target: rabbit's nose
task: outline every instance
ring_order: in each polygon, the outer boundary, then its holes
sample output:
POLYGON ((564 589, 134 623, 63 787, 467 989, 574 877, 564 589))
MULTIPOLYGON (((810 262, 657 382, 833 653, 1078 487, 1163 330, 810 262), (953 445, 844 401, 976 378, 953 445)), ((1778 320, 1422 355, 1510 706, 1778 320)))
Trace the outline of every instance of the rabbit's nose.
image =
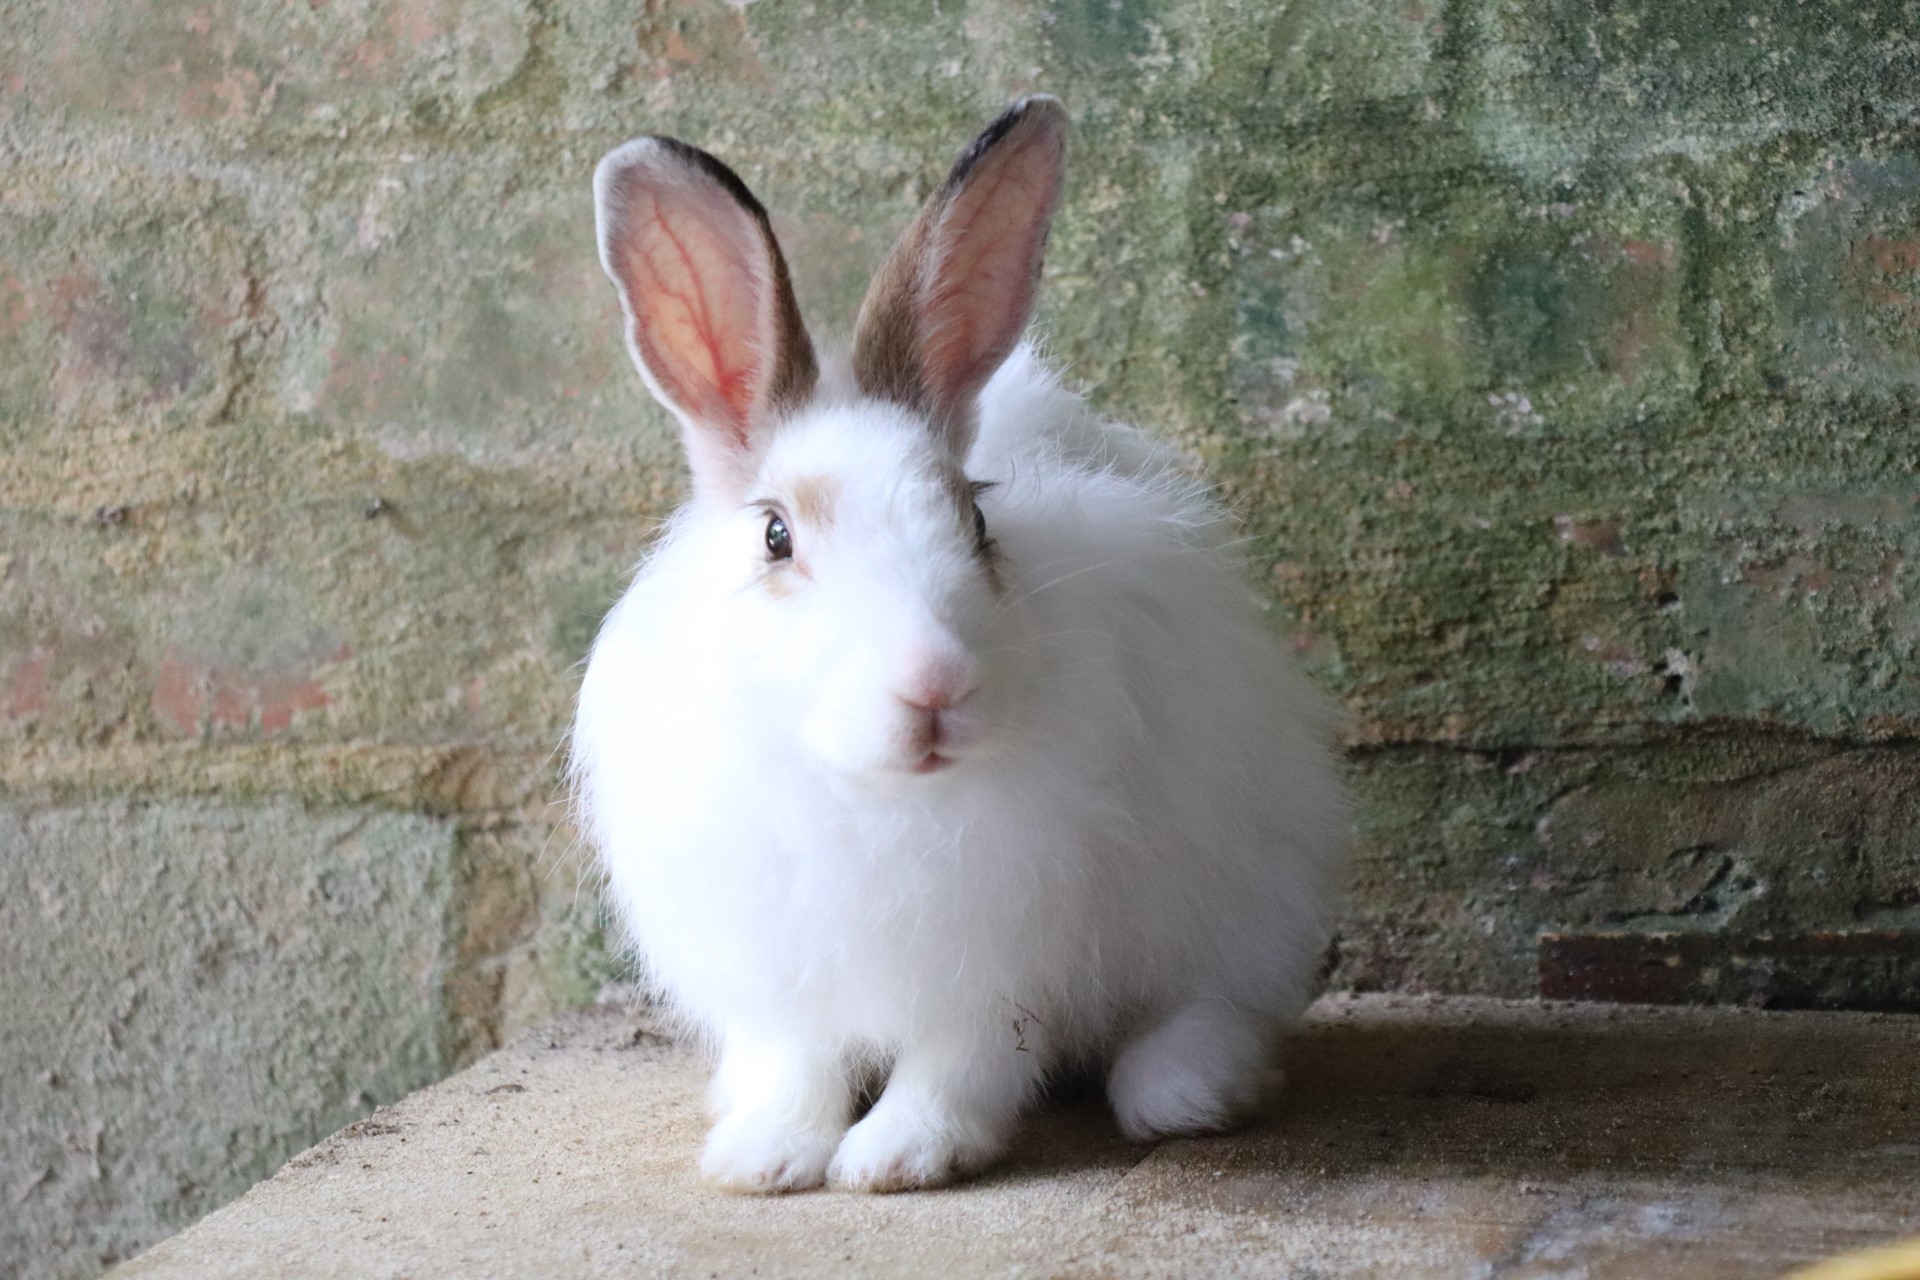
POLYGON ((959 706, 971 698, 976 690, 974 686, 962 688, 919 686, 913 693, 902 693, 895 695, 910 709, 933 715, 959 706))
POLYGON ((972 697, 978 687, 977 671, 971 662, 960 658, 942 658, 927 662, 919 667, 912 678, 895 691, 895 697, 910 708, 931 715, 958 707, 972 697))

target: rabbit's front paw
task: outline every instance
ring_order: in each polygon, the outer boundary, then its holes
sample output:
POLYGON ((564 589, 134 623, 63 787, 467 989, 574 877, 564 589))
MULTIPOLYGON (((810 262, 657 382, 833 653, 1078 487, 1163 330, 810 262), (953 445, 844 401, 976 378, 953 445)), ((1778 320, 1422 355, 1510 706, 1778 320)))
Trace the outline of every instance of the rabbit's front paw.
POLYGON ((700 1165, 704 1179, 726 1190, 752 1194, 772 1194, 810 1189, 822 1185, 841 1135, 838 1131, 808 1127, 753 1111, 737 1111, 722 1118, 709 1133, 700 1165))
POLYGON ((846 1134, 834 1156, 828 1176, 834 1188, 870 1192, 891 1192, 943 1186, 978 1163, 969 1159, 951 1135, 915 1109, 884 1106, 884 1101, 846 1134))

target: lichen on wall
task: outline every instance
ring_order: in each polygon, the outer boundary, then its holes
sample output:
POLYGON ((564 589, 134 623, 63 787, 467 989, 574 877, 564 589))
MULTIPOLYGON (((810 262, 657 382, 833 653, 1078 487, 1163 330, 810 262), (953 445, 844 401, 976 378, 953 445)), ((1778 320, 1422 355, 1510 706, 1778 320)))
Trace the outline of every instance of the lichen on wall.
POLYGON ((11 836, 0 875, 77 887, 165 868, 173 928, 123 929, 91 973, 35 889, 0 897, 0 932, 23 965, 73 955, 68 994, 9 986, 0 1007, 35 1043, 108 1034, 131 982, 156 1038, 106 1050, 87 1106, 42 1095, 26 1056, 0 1059, 4 1122, 0 1147, 65 1153, 4 1168, 0 1269, 79 1276, 222 1196, 380 1091, 414 1085, 610 976, 592 893, 553 798, 576 665, 635 558, 684 488, 672 430, 628 369, 593 252, 587 178, 600 152, 639 131, 678 133, 726 157, 771 206, 814 330, 845 333, 868 272, 958 146, 1012 95, 1058 93, 1075 118, 1070 182, 1047 267, 1040 327, 1055 361, 1099 406, 1169 438, 1214 479, 1247 527, 1253 580, 1313 675, 1353 709, 1360 861, 1336 981, 1519 994, 1536 989, 1541 931, 1911 929, 1920 903, 1913 798, 1920 785, 1920 467, 1920 168, 1914 161, 1916 5, 1549 0, 993 0, 955 5, 494 0, 0 4, 0 801, 11 836), (310 935, 247 935, 256 977, 202 999, 190 941, 279 902, 310 935), (287 1106, 203 1151, 237 1054, 272 1065, 287 1106), (279 1007, 288 996, 380 1008, 393 1056, 349 1029, 311 1049, 279 1007), (320 890, 347 828, 383 833, 365 909, 328 916, 320 890), (150 1108, 139 1154, 101 1117, 164 1057, 183 1083, 174 1113, 150 1108))

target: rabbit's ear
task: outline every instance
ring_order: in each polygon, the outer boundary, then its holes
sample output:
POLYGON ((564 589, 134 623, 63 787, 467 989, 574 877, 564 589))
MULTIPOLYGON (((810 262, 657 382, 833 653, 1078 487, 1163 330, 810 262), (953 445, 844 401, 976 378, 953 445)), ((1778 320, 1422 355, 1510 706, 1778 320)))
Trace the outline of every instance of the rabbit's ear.
POLYGON ((787 267, 763 207, 730 169, 709 154, 672 138, 643 137, 624 144, 601 159, 594 181, 600 257, 622 303, 628 349, 652 393, 680 418, 696 488, 732 496, 750 481, 758 454, 780 412, 807 399, 818 380, 814 352, 793 295, 787 267))
POLYGON ((864 392, 927 413, 956 456, 964 456, 975 427, 977 394, 1023 335, 1034 304, 1045 243, 1061 187, 1067 117, 1058 99, 1038 94, 1015 103, 971 144, 884 261, 861 307, 853 348, 855 378, 864 392))

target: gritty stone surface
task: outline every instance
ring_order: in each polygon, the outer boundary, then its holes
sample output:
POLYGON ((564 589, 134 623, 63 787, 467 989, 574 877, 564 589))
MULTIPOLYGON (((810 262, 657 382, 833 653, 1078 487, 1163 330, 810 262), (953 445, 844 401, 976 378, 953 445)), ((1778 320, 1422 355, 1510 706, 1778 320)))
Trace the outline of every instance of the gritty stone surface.
MULTIPOLYGON (((726 157, 771 206, 815 332, 845 333, 871 267, 960 144, 1018 92, 1052 90, 1074 114, 1072 171, 1043 289, 1041 330, 1072 382, 1185 450, 1245 519, 1255 580, 1315 677, 1352 708, 1361 860, 1336 983, 1524 995, 1536 989, 1540 931, 1920 929, 1920 495, 1912 428, 1920 393, 1920 166, 1914 158, 1920 4, 1549 0, 986 0, 961 7, 795 0, 371 0, 329 3, 0 0, 0 809, 23 831, 138 799, 185 822, 206 811, 415 822, 433 874, 392 880, 393 955, 434 957, 424 996, 440 1036, 411 1085, 596 990, 610 965, 554 794, 575 669, 634 558, 683 490, 672 430, 628 369, 592 247, 587 178, 599 153, 638 131, 676 132, 726 157)), ((192 1114, 100 1170, 147 1187, 148 1227, 126 1228, 130 1188, 52 1201, 49 1181, 1 1186, 0 1253, 36 1276, 80 1276, 185 1219, 335 1122, 358 1086, 320 1060, 286 1076, 308 1120, 203 1151, 192 1114), (135 1167, 182 1170, 179 1196, 135 1167), (113 1240, 89 1260, 54 1241, 113 1240)), ((176 934, 125 935, 109 983, 0 989, 8 1024, 109 1026, 129 981, 149 1008, 194 1009, 176 934)), ((245 1055, 280 1015, 265 992, 354 989, 382 964, 302 975, 268 946, 274 977, 170 1032, 169 1053, 191 1073, 245 1055)), ((71 944, 32 899, 0 898, 0 937, 38 965, 71 944)), ((33 1096, 36 1053, 0 1046, 0 1099, 33 1096)), ((178 857, 183 902, 222 902, 224 869, 178 857)), ((311 830, 276 849, 291 884, 330 865, 311 830)), ((118 854, 85 839, 69 847, 74 877, 108 875, 118 854)))
POLYGON ((0 897, 43 927, 0 929, 0 965, 10 995, 0 1005, 0 1190, 12 1228, 0 1235, 0 1274, 72 1273, 137 1247, 183 1217, 205 1212, 228 1198, 227 1178, 265 1175, 317 1127, 334 1127, 441 1074, 448 1064, 432 992, 438 981, 440 920, 449 893, 444 874, 456 832, 444 821, 370 808, 310 814, 288 803, 152 805, 126 800, 0 816, 0 897), (22 1238, 43 1240, 46 1253, 23 1255, 22 1238), (212 1031, 224 1052, 200 1049, 212 1031))
POLYGON ((1920 1019, 1866 1015, 1604 1008, 1464 998, 1327 997, 1285 1052, 1287 1083, 1252 1127, 1228 1137, 1127 1145, 1091 1090, 1060 1098, 1031 1123, 1011 1161, 969 1186, 886 1198, 822 1192, 768 1199, 731 1196, 702 1187, 693 1171, 704 1125, 701 1062, 654 1036, 646 1019, 608 1010, 571 1015, 314 1147, 237 1202, 112 1273, 116 1280, 216 1280, 272 1273, 298 1280, 374 1277, 747 1276, 1095 1276, 1590 1277, 1776 1278, 1793 1264, 1912 1232, 1920 1222, 1912 1181, 1920 1090, 1907 1066, 1920 1048, 1920 1019))
MULTIPOLYGON (((582 964, 567 951, 575 911, 563 863, 522 847, 523 828, 364 803, 312 809, 291 798, 122 797, 0 809, 0 898, 8 912, 0 943, 0 1276, 89 1276, 225 1201, 324 1132, 433 1080, 498 1042, 501 1028, 551 1015, 582 964)), ((483 787, 486 781, 456 760, 440 762, 428 791, 483 787)))

